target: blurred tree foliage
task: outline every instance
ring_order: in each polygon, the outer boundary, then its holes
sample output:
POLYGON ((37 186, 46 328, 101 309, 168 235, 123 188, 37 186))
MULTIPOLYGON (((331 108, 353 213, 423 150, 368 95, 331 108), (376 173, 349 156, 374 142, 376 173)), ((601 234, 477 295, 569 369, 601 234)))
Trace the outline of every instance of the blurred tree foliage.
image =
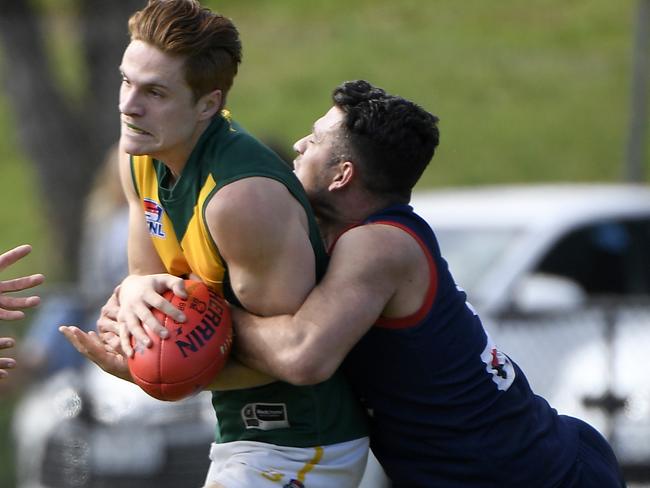
POLYGON ((16 132, 23 150, 35 165, 38 186, 51 227, 54 247, 51 256, 59 256, 62 264, 56 268, 63 273, 62 279, 76 279, 77 259, 83 201, 91 183, 93 175, 110 145, 117 140, 119 133, 116 105, 119 76, 117 67, 128 39, 126 21, 129 15, 143 4, 143 0, 121 0, 117 2, 102 0, 51 1, 3 0, 0 4, 0 37, 4 54, 0 59, 5 92, 15 115, 16 132))

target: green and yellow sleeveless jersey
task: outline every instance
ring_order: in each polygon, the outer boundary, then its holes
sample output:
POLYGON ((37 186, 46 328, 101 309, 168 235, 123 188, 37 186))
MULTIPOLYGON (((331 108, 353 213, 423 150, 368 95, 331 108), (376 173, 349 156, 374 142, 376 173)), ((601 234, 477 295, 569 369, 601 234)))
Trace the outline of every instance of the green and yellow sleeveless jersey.
MULTIPOLYGON (((148 156, 131 157, 132 176, 138 196, 142 203, 150 235, 157 252, 169 273, 181 277, 194 273, 213 289, 234 303, 238 303, 229 285, 227 264, 221 257, 205 221, 205 209, 212 196, 228 183, 249 177, 267 177, 281 182, 305 209, 309 219, 310 239, 316 258, 316 275, 320 279, 326 270, 327 258, 314 217, 303 189, 291 169, 270 150, 232 121, 226 111, 216 117, 200 138, 179 178, 170 186, 170 172, 163 163, 148 156)), ((216 442, 248 440, 298 447, 325 445, 347 441, 367 435, 365 419, 359 404, 340 372, 330 379, 314 386, 296 386, 280 381, 249 389, 213 392, 213 404, 218 420, 216 442)))

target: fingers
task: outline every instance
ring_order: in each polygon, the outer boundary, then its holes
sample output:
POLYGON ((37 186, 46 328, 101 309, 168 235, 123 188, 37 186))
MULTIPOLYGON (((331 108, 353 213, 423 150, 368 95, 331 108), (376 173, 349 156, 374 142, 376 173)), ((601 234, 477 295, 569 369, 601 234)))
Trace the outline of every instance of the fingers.
POLYGON ((9 372, 5 370, 14 369, 16 365, 16 361, 14 359, 10 358, 0 358, 0 380, 9 377, 9 372))
MULTIPOLYGON (((120 346, 122 350, 127 357, 132 357, 134 353, 131 340, 132 335, 134 344, 140 343, 146 347, 150 347, 152 343, 148 333, 143 327, 143 323, 138 315, 131 313, 122 313, 118 322, 120 342, 120 346)), ((154 319, 153 322, 157 323, 159 329, 163 329, 165 334, 168 332, 154 319)), ((150 313, 148 309, 145 306, 144 308, 150 313)), ((140 312, 144 315, 144 311, 140 312)))
POLYGON ((154 290, 158 293, 163 293, 168 290, 174 290, 182 294, 178 296, 185 297, 186 292, 185 291, 184 282, 183 278, 178 277, 170 274, 162 273, 164 274, 150 275, 150 277, 153 281, 153 286, 154 290))
MULTIPOLYGON (((129 330, 123 322, 120 326, 119 331, 120 348, 121 348, 126 357, 133 357, 134 351, 131 345, 131 335, 129 330)), ((147 347, 149 339, 147 336, 146 342, 142 341, 147 347)))
POLYGON ((169 289, 171 289, 175 295, 184 299, 188 297, 187 293, 184 280, 180 278, 174 277, 176 280, 169 284, 169 289))
POLYGON ((130 358, 133 354, 133 344, 131 339, 147 347, 151 345, 150 334, 155 334, 164 339, 169 336, 169 331, 162 322, 165 315, 177 322, 186 322, 186 315, 163 296, 169 289, 177 296, 184 298, 188 297, 183 278, 164 273, 155 275, 129 275, 121 284, 104 308, 98 324, 98 332, 103 333, 111 332, 119 335, 120 348, 130 358))
POLYGON ((99 365, 102 366, 103 354, 105 352, 104 347, 97 335, 92 335, 91 333, 87 333, 74 326, 60 326, 59 330, 80 353, 99 365))
MULTIPOLYGON (((178 322, 183 322, 187 319, 184 314, 161 295, 165 291, 170 290, 177 296, 184 299, 188 296, 185 286, 184 279, 168 274, 154 275, 154 285, 153 290, 149 290, 145 298, 150 307, 159 310, 164 314, 169 316, 174 320, 178 322)), ((147 324, 150 325, 156 325, 160 324, 156 320, 156 324, 147 324)))
POLYGON ((118 286, 109 298, 106 304, 102 307, 101 311, 101 315, 113 320, 117 320, 117 317, 120 309, 118 297, 119 288, 118 286))
MULTIPOLYGON (((16 361, 12 358, 0 358, 0 379, 6 378, 9 376, 9 372, 5 370, 16 368, 16 361)), ((0 339, 0 349, 5 349, 13 347, 15 345, 15 341, 12 338, 4 337, 0 339)))
POLYGON ((0 321, 5 321, 20 320, 24 318, 25 316, 24 312, 17 310, 7 310, 0 307, 0 321))
POLYGON ((0 255, 0 271, 4 269, 18 261, 31 252, 32 248, 30 245, 24 244, 26 245, 21 245, 14 248, 1 254, 0 255))
POLYGON ((22 319, 25 315, 20 309, 24 309, 34 307, 40 303, 40 297, 36 296, 26 297, 14 297, 4 296, 0 294, 0 320, 5 320, 5 321, 22 319))
POLYGON ((89 342, 90 350, 96 357, 100 357, 106 355, 104 354, 111 351, 106 348, 106 344, 102 341, 100 336, 94 331, 89 331, 86 335, 89 342))
POLYGON ((33 307, 40 303, 40 297, 36 296, 26 297, 11 297, 0 294, 0 320, 18 320, 24 318, 25 314, 19 309, 25 309, 33 307))
POLYGON ((35 306, 40 303, 40 297, 36 296, 24 297, 20 297, 6 296, 0 294, 0 304, 3 308, 18 309, 30 308, 35 306))
MULTIPOLYGON (((24 318, 24 314, 21 309, 32 308, 40 303, 40 296, 17 297, 4 295, 5 292, 12 292, 25 290, 41 284, 44 280, 43 274, 35 274, 33 275, 4 281, 0 281, 0 320, 18 320, 24 318)), ((0 269, 17 260, 16 256, 25 255, 25 249, 28 247, 27 254, 31 248, 28 246, 21 246, 0 256, 0 262, 4 258, 4 265, 0 263, 0 269), (21 252, 14 252, 17 250, 21 252)))
POLYGON ((88 343, 85 337, 88 334, 86 334, 75 326, 60 326, 59 330, 66 338, 75 348, 79 352, 90 359, 88 346, 87 348, 88 343))
POLYGON ((7 280, 0 282, 0 292, 9 292, 20 291, 35 287, 43 283, 44 279, 45 279, 43 274, 34 274, 28 276, 7 280))
POLYGON ((120 310, 116 292, 114 292, 106 303, 102 308, 100 312, 100 315, 96 323, 97 330, 100 334, 109 333, 119 335, 118 315, 120 310))
POLYGON ((99 334, 106 334, 110 333, 115 334, 119 334, 119 326, 118 321, 101 314, 96 323, 96 328, 99 334))
MULTIPOLYGON (((130 342, 131 333, 127 327, 121 327, 121 320, 123 326, 126 319, 131 323, 136 322, 132 327, 140 328, 137 318, 130 317, 127 309, 120 310, 119 297, 120 286, 117 286, 108 300, 101 310, 100 315, 96 323, 96 327, 100 337, 106 347, 126 356, 129 357, 133 354, 130 342), (119 318, 122 313, 122 318, 119 318)), ((135 333, 139 334, 139 330, 135 333)), ((138 335, 141 339, 145 339, 138 335)))
POLYGON ((95 332, 86 333, 74 326, 60 326, 59 330, 78 351, 96 364, 105 371, 118 377, 131 381, 131 377, 126 359, 113 351, 107 350, 106 345, 95 332))
POLYGON ((165 315, 169 315, 177 321, 184 321, 186 316, 161 295, 173 287, 180 293, 185 293, 181 278, 161 273, 160 275, 141 276, 131 275, 124 280, 119 293, 120 309, 118 316, 120 327, 121 344, 125 351, 130 350, 128 334, 133 335, 136 340, 147 346, 151 345, 149 339, 142 327, 146 325, 151 332, 163 338, 168 337, 168 331, 161 323, 155 310, 159 310, 165 315), (126 326, 126 330, 122 327, 122 323, 126 326))
POLYGON ((126 356, 121 347, 119 333, 114 333, 111 332, 107 333, 100 333, 99 336, 102 341, 107 349, 107 350, 117 352, 115 353, 120 354, 126 356))
POLYGON ((167 315, 177 322, 184 322, 186 319, 185 314, 162 296, 150 290, 145 296, 145 300, 149 307, 139 308, 136 312, 141 321, 147 324, 151 329, 162 337, 166 337, 167 331, 160 323, 159 321, 154 315, 151 308, 159 310, 165 315, 167 315), (165 335, 160 334, 164 331, 165 335))
POLYGON ((152 343, 149 333, 154 333, 164 339, 169 336, 169 331, 162 325, 159 322, 149 308, 143 305, 135 305, 133 308, 136 313, 129 313, 125 312, 121 313, 119 321, 117 325, 120 342, 120 347, 127 357, 132 357, 134 352, 132 345, 131 336, 135 344, 139 343, 146 347, 150 347, 152 343))

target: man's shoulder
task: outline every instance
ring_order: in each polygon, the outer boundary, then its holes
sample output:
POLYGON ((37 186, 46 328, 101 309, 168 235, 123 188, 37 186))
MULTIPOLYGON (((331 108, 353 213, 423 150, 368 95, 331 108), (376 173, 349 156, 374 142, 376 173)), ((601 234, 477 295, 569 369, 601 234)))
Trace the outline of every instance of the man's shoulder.
POLYGON ((285 207, 296 203, 283 183, 275 179, 264 176, 248 176, 233 181, 221 188, 209 202, 207 210, 212 215, 220 215, 224 216, 235 215, 242 219, 249 219, 272 218, 275 212, 281 212, 285 207))
POLYGON ((365 269, 363 276, 371 276, 375 279, 394 279, 401 276, 406 277, 413 273, 417 273, 427 269, 427 253, 416 237, 407 230, 399 226, 392 225, 388 222, 372 222, 353 227, 344 232, 337 240, 331 251, 331 263, 337 262, 339 266, 347 266, 351 263, 358 263, 358 269, 365 269))
POLYGON ((337 240, 334 249, 346 252, 354 251, 369 256, 377 254, 384 256, 384 259, 403 259, 409 256, 413 251, 418 249, 418 246, 413 246, 414 242, 410 234, 403 229, 388 222, 371 222, 351 227, 341 234, 337 240))
POLYGON ((259 140, 245 132, 231 134, 226 138, 215 139, 210 147, 203 155, 204 160, 203 164, 208 164, 211 172, 216 176, 216 180, 224 184, 228 184, 237 179, 252 176, 269 176, 283 181, 288 185, 292 185, 295 177, 290 166, 273 151, 259 140))
POLYGON ((265 156, 277 157, 263 142, 234 122, 216 134, 213 140, 213 149, 217 150, 223 157, 233 158, 254 156, 258 157, 265 156))

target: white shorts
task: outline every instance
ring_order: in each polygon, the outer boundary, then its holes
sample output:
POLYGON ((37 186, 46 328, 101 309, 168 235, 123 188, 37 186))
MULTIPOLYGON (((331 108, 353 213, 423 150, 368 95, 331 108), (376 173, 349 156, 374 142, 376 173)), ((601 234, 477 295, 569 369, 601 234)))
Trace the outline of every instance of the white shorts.
POLYGON ((213 443, 210 452, 211 463, 206 480, 206 486, 215 482, 227 488, 349 488, 355 488, 359 485, 366 465, 368 452, 368 437, 351 441, 319 447, 301 448, 281 446, 272 444, 249 441, 239 441, 220 444, 213 443))

